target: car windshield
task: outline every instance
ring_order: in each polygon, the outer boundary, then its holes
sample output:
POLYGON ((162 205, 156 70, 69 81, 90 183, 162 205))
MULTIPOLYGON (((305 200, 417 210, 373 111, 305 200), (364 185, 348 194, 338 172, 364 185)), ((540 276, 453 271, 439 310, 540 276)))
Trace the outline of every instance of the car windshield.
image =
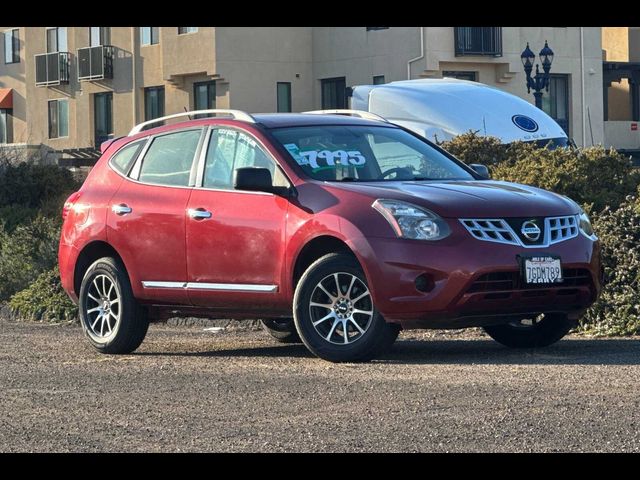
POLYGON ((470 180, 474 178, 469 172, 432 146, 399 128, 379 126, 348 126, 316 125, 299 127, 277 128, 272 130, 273 135, 280 141, 296 163, 301 166, 305 173, 313 179, 329 181, 386 181, 409 180, 470 180))

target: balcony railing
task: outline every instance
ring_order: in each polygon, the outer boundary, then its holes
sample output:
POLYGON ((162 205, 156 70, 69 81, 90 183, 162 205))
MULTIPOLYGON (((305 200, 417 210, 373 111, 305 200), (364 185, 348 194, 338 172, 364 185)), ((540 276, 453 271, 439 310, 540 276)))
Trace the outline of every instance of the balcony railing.
POLYGON ((55 52, 51 53, 35 55, 36 77, 36 86, 49 86, 69 83, 69 74, 70 54, 67 52, 55 52))
POLYGON ((77 50, 78 64, 78 79, 81 81, 89 81, 107 79, 113 78, 113 65, 114 47, 109 45, 102 45, 98 46, 82 48, 77 50))
POLYGON ((492 56, 498 57, 502 56, 502 27, 454 27, 455 43, 455 56, 473 55, 492 56))

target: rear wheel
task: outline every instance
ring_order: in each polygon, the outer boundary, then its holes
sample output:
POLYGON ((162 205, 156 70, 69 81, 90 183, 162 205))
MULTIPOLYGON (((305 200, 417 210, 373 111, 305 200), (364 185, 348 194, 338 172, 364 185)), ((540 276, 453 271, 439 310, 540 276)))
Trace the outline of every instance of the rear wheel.
POLYGON ((262 319, 261 324, 266 332, 280 343, 300 343, 301 341, 299 336, 296 330, 294 320, 290 317, 285 319, 262 319))
POLYGON ((569 320, 566 314, 552 313, 554 314, 546 314, 533 318, 528 318, 502 325, 488 326, 484 327, 485 332, 495 340, 500 343, 508 347, 515 348, 529 348, 546 347, 560 340, 576 325, 575 321, 569 320))
POLYGON ((312 353, 321 358, 335 362, 348 362, 367 361, 379 355, 391 346, 397 337, 400 329, 397 325, 387 323, 375 307, 365 276, 358 262, 350 255, 333 253, 326 255, 315 262, 308 268, 298 283, 294 298, 294 318, 296 328, 303 342, 312 353))
POLYGON ((94 348, 103 353, 114 354, 131 353, 142 343, 148 329, 149 322, 146 313, 138 304, 133 296, 129 279, 125 269, 121 262, 111 257, 104 257, 93 263, 86 272, 82 281, 79 297, 80 320, 85 334, 94 348))

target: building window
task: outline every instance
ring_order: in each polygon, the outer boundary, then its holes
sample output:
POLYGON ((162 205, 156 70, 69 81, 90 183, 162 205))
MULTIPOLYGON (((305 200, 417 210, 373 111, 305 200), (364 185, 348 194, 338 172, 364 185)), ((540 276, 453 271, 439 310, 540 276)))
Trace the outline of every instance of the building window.
POLYGON ((378 85, 385 84, 385 76, 383 75, 377 75, 373 76, 373 83, 374 85, 378 85))
POLYGON ((277 112, 292 112, 291 84, 291 82, 277 82, 277 112))
POLYGON ((209 81, 207 82, 200 82, 194 83, 194 110, 200 110, 215 109, 216 105, 216 96, 215 81, 209 81))
POLYGON ((477 82, 477 72, 469 71, 443 71, 443 77, 455 78, 456 79, 472 81, 477 82))
POLYGON ((4 32, 4 60, 5 64, 17 63, 20 61, 19 50, 19 29, 12 29, 4 32))
POLYGON ((455 49, 455 56, 476 55, 483 55, 499 57, 502 56, 502 27, 454 27, 455 49))
POLYGON ((347 103, 346 88, 346 81, 345 77, 336 77, 338 78, 321 79, 321 95, 322 109, 341 109, 346 108, 347 103))
POLYGON ((366 27, 366 31, 374 31, 387 29, 390 27, 366 27))
POLYGON ((569 110, 569 74, 550 74, 549 94, 545 92, 542 98, 542 104, 543 110, 550 116, 562 127, 566 134, 570 137, 569 110))
POLYGON ((68 124, 69 120, 68 103, 68 99, 60 99, 56 100, 52 100, 48 102, 49 138, 55 138, 68 137, 68 124))
POLYGON ((157 118, 164 116, 164 87, 150 87, 144 89, 145 117, 145 121, 151 120, 157 118))
POLYGON ((12 109, 0 109, 0 144, 12 143, 12 134, 11 123, 12 109))
POLYGON ((94 134, 95 144, 98 148, 103 142, 113 138, 113 117, 112 113, 113 97, 112 92, 94 93, 94 134))
POLYGON ((110 27, 89 27, 90 47, 105 45, 110 45, 110 27))
POLYGON ((159 43, 159 27, 140 27, 140 37, 141 45, 153 45, 159 43))
POLYGON ((46 29, 46 33, 47 53, 62 52, 68 52, 67 39, 67 27, 51 27, 46 29))
POLYGON ((198 27, 178 27, 178 33, 179 35, 191 33, 195 33, 198 31, 198 27))

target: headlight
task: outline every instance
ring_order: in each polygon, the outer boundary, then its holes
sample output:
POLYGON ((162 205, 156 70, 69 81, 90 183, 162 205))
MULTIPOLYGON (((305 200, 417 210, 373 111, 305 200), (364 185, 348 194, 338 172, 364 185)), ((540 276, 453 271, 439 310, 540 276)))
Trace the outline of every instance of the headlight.
POLYGON ((582 210, 578 216, 579 227, 584 234, 591 237, 594 233, 590 220, 587 214, 582 210))
POLYGON ((423 240, 438 240, 446 237, 450 234, 450 230, 446 222, 440 217, 434 213, 428 210, 406 202, 396 200, 378 199, 371 206, 382 214, 394 230, 398 237, 423 240))

